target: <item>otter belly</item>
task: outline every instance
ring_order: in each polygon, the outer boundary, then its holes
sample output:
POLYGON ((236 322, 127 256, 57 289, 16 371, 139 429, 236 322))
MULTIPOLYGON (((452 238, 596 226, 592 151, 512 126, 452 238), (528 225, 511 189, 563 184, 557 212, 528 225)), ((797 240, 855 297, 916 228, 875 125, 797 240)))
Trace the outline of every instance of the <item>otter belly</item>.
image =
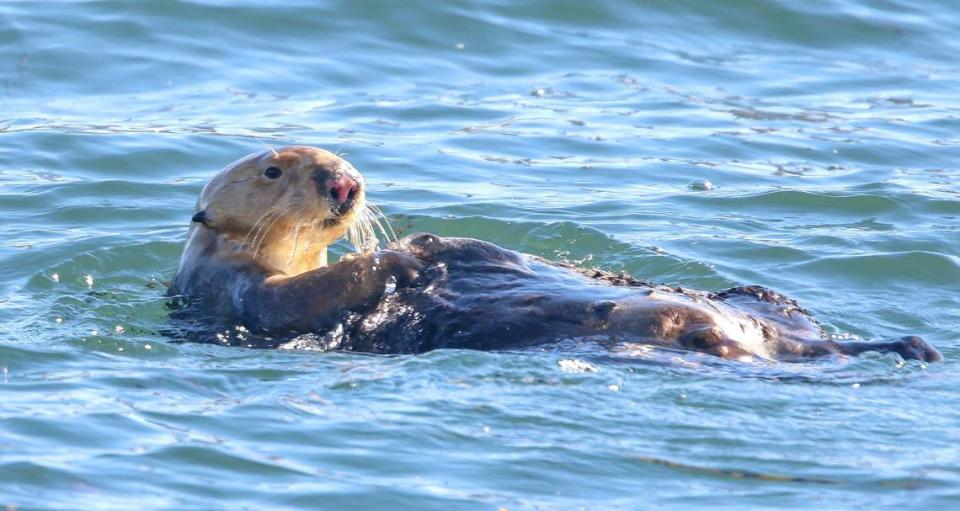
MULTIPOLYGON (((568 339, 587 338, 600 342, 637 342, 706 352, 729 358, 772 358, 779 338, 819 339, 821 332, 811 320, 784 326, 761 315, 751 314, 748 299, 736 305, 702 292, 651 285, 631 278, 595 270, 587 271, 512 252, 482 241, 460 238, 442 238, 423 234, 402 239, 389 248, 412 253, 423 266, 419 277, 408 286, 388 294, 368 313, 354 319, 346 349, 391 353, 416 353, 440 348, 491 349, 516 349, 568 339), (790 327, 789 335, 778 335, 779 328, 790 327)), ((783 308, 767 300, 768 316, 783 316, 783 308)))

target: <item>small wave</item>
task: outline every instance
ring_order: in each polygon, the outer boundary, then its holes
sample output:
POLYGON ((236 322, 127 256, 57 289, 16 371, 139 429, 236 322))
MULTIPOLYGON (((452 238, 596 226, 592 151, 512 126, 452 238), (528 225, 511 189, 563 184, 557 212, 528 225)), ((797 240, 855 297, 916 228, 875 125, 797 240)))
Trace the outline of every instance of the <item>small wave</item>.
POLYGON ((946 286, 954 286, 956 282, 960 282, 960 260, 957 256, 925 251, 906 251, 872 254, 837 256, 821 256, 812 261, 793 264, 784 269, 827 279, 831 277, 844 280, 854 280, 873 283, 874 287, 878 281, 889 285, 906 286, 921 286, 935 288, 946 286))

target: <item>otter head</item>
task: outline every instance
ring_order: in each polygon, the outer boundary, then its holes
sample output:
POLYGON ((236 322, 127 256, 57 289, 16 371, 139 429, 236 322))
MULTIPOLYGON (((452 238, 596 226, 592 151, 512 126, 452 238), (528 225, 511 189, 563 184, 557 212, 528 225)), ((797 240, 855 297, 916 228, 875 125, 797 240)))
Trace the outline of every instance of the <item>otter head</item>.
POLYGON ((217 245, 216 250, 228 252, 233 257, 251 257, 268 271, 290 275, 301 273, 326 264, 326 246, 349 234, 358 249, 373 235, 369 225, 372 219, 366 208, 363 177, 346 161, 330 152, 310 147, 292 146, 251 155, 226 167, 204 188, 192 218, 191 242, 199 237, 217 245))

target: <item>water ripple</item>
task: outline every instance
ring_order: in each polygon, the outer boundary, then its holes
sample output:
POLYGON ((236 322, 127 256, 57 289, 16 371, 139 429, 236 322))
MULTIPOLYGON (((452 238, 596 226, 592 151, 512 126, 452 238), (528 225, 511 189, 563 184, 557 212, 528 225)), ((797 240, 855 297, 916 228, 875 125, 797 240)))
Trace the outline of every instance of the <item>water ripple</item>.
POLYGON ((258 508, 470 509, 671 508, 737 507, 898 509, 915 507, 951 509, 957 498, 957 358, 960 209, 958 25, 953 3, 942 0, 713 2, 479 2, 400 6, 392 2, 298 1, 279 7, 244 1, 0 3, 0 267, 0 505, 13 509, 73 507, 165 509, 258 508), (397 231, 480 237, 515 250, 711 291, 747 283, 768 285, 797 298, 839 339, 921 334, 944 352, 946 363, 925 365, 883 355, 795 364, 742 364, 632 344, 612 354, 578 342, 517 353, 435 352, 416 357, 241 349, 173 343, 159 333, 167 322, 163 291, 175 267, 196 196, 210 175, 242 154, 291 143, 320 145, 343 153, 367 176, 371 198, 392 216, 397 231))

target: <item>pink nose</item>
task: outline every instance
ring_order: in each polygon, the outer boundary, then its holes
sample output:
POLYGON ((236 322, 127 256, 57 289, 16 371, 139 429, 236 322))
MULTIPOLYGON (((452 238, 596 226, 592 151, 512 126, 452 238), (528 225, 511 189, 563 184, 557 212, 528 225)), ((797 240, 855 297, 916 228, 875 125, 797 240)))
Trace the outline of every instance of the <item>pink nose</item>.
POLYGON ((339 204, 343 204, 354 197, 359 186, 356 180, 346 175, 342 175, 335 178, 331 178, 327 180, 327 185, 329 192, 331 198, 339 204))

